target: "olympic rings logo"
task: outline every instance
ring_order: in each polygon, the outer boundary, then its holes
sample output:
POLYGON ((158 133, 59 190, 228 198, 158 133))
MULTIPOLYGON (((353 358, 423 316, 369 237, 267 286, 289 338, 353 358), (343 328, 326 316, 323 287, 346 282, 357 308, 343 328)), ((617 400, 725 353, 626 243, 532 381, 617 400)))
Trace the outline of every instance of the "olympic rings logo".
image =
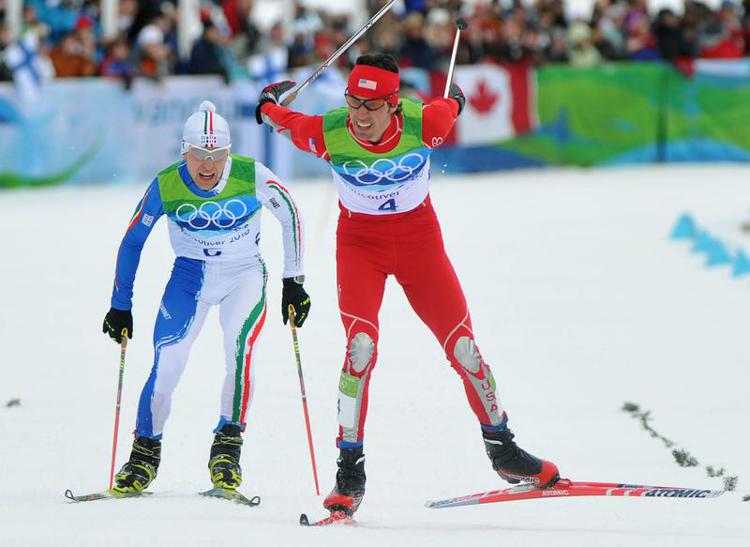
POLYGON ((196 230, 202 230, 208 228, 212 225, 222 229, 230 228, 247 215, 248 211, 247 205, 239 199, 235 198, 229 200, 222 204, 212 201, 207 201, 203 203, 198 207, 190 203, 184 203, 177 208, 175 215, 178 222, 185 224, 196 230))
POLYGON ((384 180, 388 182, 401 182, 411 178, 414 174, 419 172, 426 163, 425 159, 419 154, 415 153, 410 153, 401 157, 397 163, 388 158, 381 158, 377 160, 369 166, 362 160, 350 160, 342 164, 343 173, 361 185, 365 186, 377 184, 384 180))

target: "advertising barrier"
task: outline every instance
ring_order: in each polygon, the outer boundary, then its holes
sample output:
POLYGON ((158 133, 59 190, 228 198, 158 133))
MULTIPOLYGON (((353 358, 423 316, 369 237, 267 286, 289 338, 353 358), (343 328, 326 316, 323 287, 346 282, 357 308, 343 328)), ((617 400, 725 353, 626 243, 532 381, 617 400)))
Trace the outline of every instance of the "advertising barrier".
MULTIPOLYGON (((611 165, 656 162, 707 161, 750 161, 750 61, 697 61, 689 76, 664 63, 621 63, 586 69, 550 65, 535 69, 488 64, 456 68, 455 79, 466 95, 466 108, 445 143, 430 143, 437 147, 433 157, 437 172, 458 173, 522 167, 611 165)), ((294 149, 287 140, 256 124, 253 111, 264 81, 240 80, 227 85, 216 77, 178 76, 158 82, 138 78, 128 90, 119 82, 101 78, 52 80, 33 94, 23 93, 11 84, 0 84, 0 137, 4 146, 0 159, 0 188, 76 184, 150 181, 158 171, 178 159, 182 124, 204 99, 210 99, 231 125, 234 152, 255 157, 273 169, 281 178, 323 176, 328 172, 324 162, 294 149)), ((341 105, 346 81, 334 70, 328 70, 293 103, 296 110, 316 115, 341 105)), ((401 75, 405 93, 425 97, 441 95, 446 76, 407 68, 401 75)), ((305 70, 295 76, 299 82, 305 77, 305 70)))
POLYGON ((537 75, 539 125, 529 133, 508 141, 496 143, 496 148, 504 153, 507 167, 533 165, 599 166, 657 162, 688 162, 750 161, 750 134, 745 130, 750 118, 750 62, 743 59, 732 61, 698 61, 689 66, 690 74, 686 75, 667 63, 621 63, 588 69, 554 66, 538 68, 537 75))

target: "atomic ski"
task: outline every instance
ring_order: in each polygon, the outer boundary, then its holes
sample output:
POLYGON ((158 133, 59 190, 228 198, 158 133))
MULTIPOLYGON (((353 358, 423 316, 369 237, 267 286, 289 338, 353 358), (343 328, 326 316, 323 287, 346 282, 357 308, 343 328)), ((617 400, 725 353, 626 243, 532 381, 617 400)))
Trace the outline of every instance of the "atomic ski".
POLYGON ((95 493, 83 495, 74 495, 70 489, 68 489, 64 493, 65 497, 75 502, 93 501, 97 500, 112 499, 119 499, 137 497, 152 495, 152 492, 141 492, 121 493, 114 491, 107 490, 95 493))
POLYGON ((248 498, 236 490, 220 488, 214 488, 207 491, 198 493, 202 496, 218 498, 224 499, 235 502, 239 504, 254 507, 260 504, 261 499, 258 495, 248 498))
POLYGON ((343 511, 332 511, 329 516, 319 520, 311 522, 306 514, 300 514, 300 526, 324 526, 334 524, 353 525, 357 522, 349 515, 343 511))
POLYGON ((533 485, 521 485, 501 490, 496 490, 451 498, 427 501, 424 505, 429 508, 441 508, 484 504, 527 499, 573 497, 580 496, 609 496, 642 497, 689 498, 714 498, 723 494, 724 490, 691 489, 682 487, 645 485, 639 484, 571 481, 568 479, 560 479, 553 485, 549 487, 540 487, 533 485))

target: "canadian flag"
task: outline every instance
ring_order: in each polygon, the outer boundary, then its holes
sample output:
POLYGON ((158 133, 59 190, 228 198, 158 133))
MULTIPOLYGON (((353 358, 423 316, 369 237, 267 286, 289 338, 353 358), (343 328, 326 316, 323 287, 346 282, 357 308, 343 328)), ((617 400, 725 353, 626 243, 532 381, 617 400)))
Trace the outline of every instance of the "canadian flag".
MULTIPOLYGON (((530 131, 537 125, 534 71, 525 65, 498 66, 492 63, 472 66, 459 66, 455 69, 453 81, 460 86, 466 98, 466 104, 446 144, 469 145, 479 145, 495 143, 530 131)), ((446 77, 442 75, 442 87, 438 78, 433 78, 433 91, 442 95, 446 77)))

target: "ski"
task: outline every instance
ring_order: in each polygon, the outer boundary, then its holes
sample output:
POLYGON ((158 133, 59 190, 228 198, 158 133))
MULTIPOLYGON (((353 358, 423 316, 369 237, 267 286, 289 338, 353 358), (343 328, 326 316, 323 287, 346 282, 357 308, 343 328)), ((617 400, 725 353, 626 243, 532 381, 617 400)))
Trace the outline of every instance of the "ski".
POLYGON ((120 499, 145 496, 151 495, 151 492, 143 492, 121 493, 114 491, 107 490, 90 494, 80 495, 74 495, 70 489, 67 489, 64 494, 66 498, 67 498, 74 502, 81 502, 110 499, 120 499))
POLYGON ((726 491, 720 490, 694 489, 681 487, 644 485, 640 484, 573 481, 568 479, 561 479, 549 487, 540 487, 533 485, 521 485, 501 490, 497 490, 450 498, 426 501, 425 506, 429 508, 442 508, 484 504, 529 499, 535 499, 587 496, 657 497, 676 498, 697 498, 702 499, 719 497, 726 491))
MULTIPOLYGON (((70 489, 65 491, 65 497, 74 502, 83 502, 99 500, 133 498, 150 496, 154 493, 150 491, 122 493, 107 490, 83 495, 74 495, 70 489)), ((254 507, 260 504, 260 497, 256 496, 248 498, 236 490, 216 488, 203 492, 198 492, 201 496, 225 499, 243 505, 250 507, 254 507)))
POLYGON ((198 493, 202 496, 224 499, 243 505, 251 507, 259 506, 261 499, 258 495, 248 498, 236 490, 220 488, 214 488, 200 493, 198 493))
POLYGON ((329 516, 317 521, 310 521, 307 515, 303 512, 300 516, 300 526, 325 526, 334 524, 353 525, 357 523, 352 517, 343 511, 332 511, 329 516))

